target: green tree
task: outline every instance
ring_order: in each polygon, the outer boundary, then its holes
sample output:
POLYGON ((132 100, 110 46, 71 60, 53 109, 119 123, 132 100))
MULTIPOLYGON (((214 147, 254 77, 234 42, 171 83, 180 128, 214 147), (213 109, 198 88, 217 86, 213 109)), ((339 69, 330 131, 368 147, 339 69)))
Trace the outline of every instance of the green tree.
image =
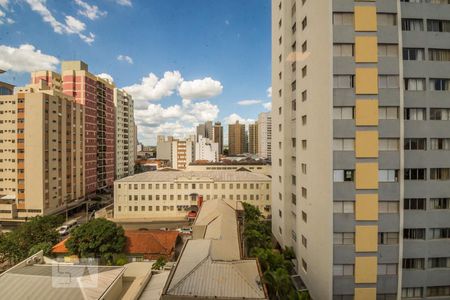
POLYGON ((32 246, 29 251, 28 256, 34 255, 35 254, 42 250, 44 254, 44 255, 48 256, 52 254, 51 252, 53 245, 52 243, 48 242, 42 242, 32 246))
POLYGON ((262 218, 262 214, 257 207, 250 204, 244 202, 243 204, 244 210, 244 218, 246 223, 252 221, 260 221, 262 218))
POLYGON ((153 264, 151 269, 154 270, 159 270, 163 269, 166 264, 166 259, 163 257, 159 257, 154 264, 153 264))
POLYGON ((267 284, 271 298, 276 299, 286 299, 285 296, 290 294, 292 290, 292 283, 289 275, 287 271, 283 268, 279 268, 273 271, 269 270, 264 273, 263 277, 263 281, 267 284))
POLYGON ((73 230, 70 237, 65 244, 68 249, 71 253, 83 258, 90 257, 96 257, 101 259, 103 263, 113 264, 114 254, 122 253, 126 243, 126 239, 124 235, 123 227, 117 226, 114 222, 101 218, 90 221, 73 230))
POLYGON ((29 221, 21 225, 11 232, 0 235, 0 261, 7 261, 14 264, 41 250, 46 250, 46 254, 50 253, 51 246, 57 243, 59 239, 59 235, 56 231, 55 228, 61 224, 64 219, 59 216, 39 216, 28 219, 29 221), (36 252, 31 253, 36 250, 36 252))

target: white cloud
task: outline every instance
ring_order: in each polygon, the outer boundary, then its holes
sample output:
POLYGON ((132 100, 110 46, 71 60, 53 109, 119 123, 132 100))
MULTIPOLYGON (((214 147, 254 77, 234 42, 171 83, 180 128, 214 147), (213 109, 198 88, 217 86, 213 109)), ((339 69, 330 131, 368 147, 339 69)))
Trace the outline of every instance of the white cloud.
POLYGON ((238 115, 239 114, 234 113, 224 118, 223 120, 225 124, 233 124, 237 122, 235 121, 239 121, 239 123, 244 124, 248 124, 253 123, 256 121, 253 119, 245 119, 238 115))
POLYGON ((262 104, 265 109, 270 111, 271 109, 272 111, 272 102, 267 102, 262 104))
POLYGON ((0 6, 4 8, 5 9, 9 8, 8 7, 8 2, 10 1, 6 0, 0 0, 0 6))
POLYGON ((189 81, 183 81, 179 87, 179 93, 182 98, 189 99, 200 99, 211 98, 216 96, 222 93, 223 87, 221 83, 207 76, 206 78, 189 81))
POLYGON ((191 100, 183 99, 180 104, 164 107, 160 104, 156 104, 150 103, 145 110, 135 110, 135 118, 136 122, 139 127, 139 135, 141 139, 148 143, 154 144, 157 135, 173 135, 179 137, 194 133, 195 126, 206 121, 216 119, 219 112, 218 106, 210 103, 209 101, 195 102, 191 100))
POLYGON ((91 20, 95 20, 99 18, 107 15, 107 11, 102 11, 95 5, 91 5, 81 0, 74 0, 74 1, 80 8, 78 11, 78 13, 90 19, 91 20))
POLYGON ((266 93, 267 91, 267 97, 270 98, 272 97, 272 87, 268 87, 270 88, 267 88, 266 93))
POLYGON ((96 75, 101 78, 111 82, 112 84, 114 81, 113 77, 109 74, 107 73, 101 73, 96 75))
POLYGON ((131 7, 132 5, 132 1, 130 0, 116 0, 116 3, 123 6, 129 6, 131 7))
POLYGON ((242 106, 248 106, 262 103, 262 101, 260 100, 240 100, 242 101, 238 101, 237 103, 242 106))
POLYGON ((174 71, 172 72, 168 71, 164 73, 164 78, 159 79, 155 74, 151 73, 146 77, 142 78, 141 83, 132 85, 124 88, 128 93, 132 95, 135 101, 150 101, 159 100, 164 97, 172 95, 179 85, 183 80, 179 71, 174 71))
POLYGON ((17 72, 30 72, 40 70, 55 70, 57 65, 59 64, 59 60, 55 57, 50 55, 44 54, 39 50, 32 45, 28 44, 24 44, 16 48, 3 45, 0 45, 0 69, 17 72))
POLYGON ((46 6, 46 0, 26 0, 32 10, 38 13, 42 17, 43 21, 50 24, 54 31, 59 34, 73 34, 77 35, 84 41, 90 45, 95 39, 95 35, 91 32, 87 34, 83 33, 86 28, 85 24, 77 19, 71 16, 66 16, 65 23, 62 23, 57 20, 46 6))
POLYGON ((130 56, 124 55, 118 55, 117 58, 117 60, 122 61, 124 61, 130 64, 133 64, 133 60, 130 56))

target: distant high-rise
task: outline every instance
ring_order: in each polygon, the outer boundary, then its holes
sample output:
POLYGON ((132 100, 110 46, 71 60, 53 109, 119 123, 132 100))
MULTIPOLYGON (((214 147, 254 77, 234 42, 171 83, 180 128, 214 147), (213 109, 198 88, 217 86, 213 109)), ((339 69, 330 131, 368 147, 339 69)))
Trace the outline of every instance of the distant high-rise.
POLYGON ((213 139, 212 137, 213 142, 218 143, 219 149, 219 155, 223 153, 223 127, 220 122, 216 122, 214 123, 213 132, 213 139))
POLYGON ((158 135, 157 138, 157 151, 156 156, 158 160, 167 160, 171 161, 172 159, 172 141, 174 140, 172 136, 168 136, 168 137, 162 135, 158 135))
POLYGON ((201 136, 197 137, 198 141, 195 145, 195 160, 212 162, 216 162, 219 161, 219 147, 218 143, 213 142, 209 139, 201 136))
POLYGON ((116 173, 115 178, 118 179, 134 174, 134 167, 135 163, 137 146, 136 145, 136 129, 134 121, 134 105, 132 96, 121 89, 115 88, 114 91, 115 119, 115 165, 116 173))
POLYGON ((45 81, 19 88, 14 95, 0 96, 0 154, 0 219, 24 219, 28 217, 51 214, 62 210, 73 201, 83 200, 85 194, 84 155, 84 106, 75 102, 73 98, 49 87, 45 81))
POLYGON ((271 159, 271 149, 272 131, 271 112, 265 112, 258 115, 258 156, 265 159, 271 159))
POLYGON ((237 120, 235 124, 229 124, 228 127, 228 144, 229 154, 230 156, 235 155, 237 155, 245 153, 246 149, 246 137, 245 124, 241 124, 237 120))
POLYGON ((258 122, 253 123, 255 124, 249 124, 248 137, 248 153, 253 154, 257 154, 259 150, 258 149, 259 140, 258 129, 258 122))
POLYGON ((312 299, 450 299, 450 117, 450 4, 448 0, 354 1, 308 0, 304 1, 272 0, 272 112, 274 150, 272 154, 272 232, 282 247, 292 247, 296 254, 296 269, 308 288, 312 299))
POLYGON ((196 130, 197 140, 199 136, 213 140, 213 125, 212 121, 208 121, 203 124, 199 124, 196 129, 198 130, 196 130))

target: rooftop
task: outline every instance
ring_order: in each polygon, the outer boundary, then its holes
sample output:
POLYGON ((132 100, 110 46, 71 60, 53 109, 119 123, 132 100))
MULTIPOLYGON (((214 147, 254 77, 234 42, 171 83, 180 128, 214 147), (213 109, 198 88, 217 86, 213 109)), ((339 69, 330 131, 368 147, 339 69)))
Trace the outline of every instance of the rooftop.
POLYGON ((215 199, 204 202, 193 226, 193 240, 188 240, 175 267, 172 271, 163 292, 163 300, 165 295, 170 297, 181 296, 194 298, 201 297, 240 299, 246 298, 255 299, 267 299, 257 261, 252 259, 242 259, 240 253, 238 229, 235 209, 224 201, 215 199))
POLYGON ((225 171, 155 171, 142 173, 120 179, 115 182, 154 182, 197 181, 211 181, 238 182, 245 181, 268 182, 272 179, 262 174, 247 172, 225 171))

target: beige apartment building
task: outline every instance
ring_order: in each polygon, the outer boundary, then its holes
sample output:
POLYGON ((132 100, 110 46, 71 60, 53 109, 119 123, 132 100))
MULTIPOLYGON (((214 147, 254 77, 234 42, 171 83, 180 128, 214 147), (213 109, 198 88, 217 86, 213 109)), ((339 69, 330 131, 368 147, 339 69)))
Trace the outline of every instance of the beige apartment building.
POLYGON ((172 168, 180 170, 186 169, 187 165, 195 160, 195 138, 188 138, 183 140, 181 139, 175 139, 172 141, 171 152, 172 150, 171 156, 172 168))
MULTIPOLYGON (((63 209, 73 201, 83 199, 85 191, 83 166, 84 156, 84 128, 83 123, 84 109, 82 105, 75 103, 73 98, 47 86, 45 81, 19 88, 13 96, 0 96, 0 219, 22 219, 33 216, 50 214, 63 209)), ((55 73, 48 74, 59 78, 55 73)))
POLYGON ((239 124, 239 120, 238 122, 237 120, 235 124, 229 124, 228 127, 228 155, 230 156, 235 155, 242 154, 246 152, 246 139, 245 124, 239 124))
POLYGON ((137 141, 136 136, 134 120, 134 103, 131 95, 130 95, 121 89, 115 88, 114 91, 115 119, 115 178, 118 179, 128 176, 133 175, 134 171, 136 150, 137 149, 136 144, 137 141))
POLYGON ((272 231, 281 246, 293 247, 297 261, 296 269, 308 288, 313 299, 359 300, 422 299, 450 299, 450 132, 449 128, 450 94, 450 2, 446 0, 359 1, 341 0, 272 0, 272 96, 273 147, 272 156, 273 208, 272 231))
POLYGON ((222 199, 230 201, 243 201, 256 206, 266 215, 271 214, 271 179, 266 175, 243 171, 154 171, 134 175, 115 181, 114 186, 114 219, 176 219, 185 218, 190 210, 198 210, 198 201, 201 195, 204 201, 215 199, 222 199))

